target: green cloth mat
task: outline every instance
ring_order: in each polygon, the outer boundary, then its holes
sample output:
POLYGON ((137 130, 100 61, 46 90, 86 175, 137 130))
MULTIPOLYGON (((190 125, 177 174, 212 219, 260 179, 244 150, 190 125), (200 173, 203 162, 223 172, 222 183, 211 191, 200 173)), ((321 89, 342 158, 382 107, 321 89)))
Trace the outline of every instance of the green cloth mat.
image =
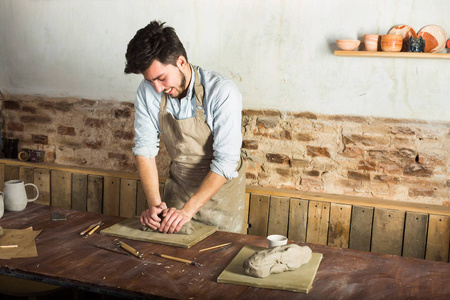
POLYGON ((129 239, 155 243, 185 248, 189 248, 217 231, 217 226, 208 226, 193 220, 189 221, 193 224, 194 231, 190 235, 182 234, 166 234, 158 232, 148 231, 142 231, 141 228, 140 217, 136 216, 125 220, 101 231, 100 234, 105 235, 129 239))
POLYGON ((306 264, 297 269, 276 274, 272 274, 264 278, 253 277, 245 274, 242 264, 248 258, 255 252, 266 248, 246 245, 241 250, 225 269, 218 277, 217 282, 222 283, 228 283, 263 288, 275 289, 306 293, 312 288, 312 284, 323 256, 321 253, 312 253, 312 259, 306 264))

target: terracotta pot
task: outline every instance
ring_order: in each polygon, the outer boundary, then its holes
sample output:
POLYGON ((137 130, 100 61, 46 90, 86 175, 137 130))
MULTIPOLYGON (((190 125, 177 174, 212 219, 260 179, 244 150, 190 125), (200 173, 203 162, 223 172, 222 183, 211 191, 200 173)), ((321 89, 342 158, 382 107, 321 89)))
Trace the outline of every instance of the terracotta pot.
POLYGON ((393 52, 397 52, 401 51, 403 44, 403 37, 400 35, 393 34, 389 34, 387 35, 383 35, 381 39, 381 47, 382 51, 393 52))
POLYGON ((380 35, 374 34, 367 34, 365 35, 364 36, 364 42, 366 51, 378 51, 378 48, 380 40, 380 35))
POLYGON ((356 40, 336 40, 336 44, 338 47, 340 49, 344 51, 352 51, 356 50, 359 46, 361 42, 362 41, 356 40))

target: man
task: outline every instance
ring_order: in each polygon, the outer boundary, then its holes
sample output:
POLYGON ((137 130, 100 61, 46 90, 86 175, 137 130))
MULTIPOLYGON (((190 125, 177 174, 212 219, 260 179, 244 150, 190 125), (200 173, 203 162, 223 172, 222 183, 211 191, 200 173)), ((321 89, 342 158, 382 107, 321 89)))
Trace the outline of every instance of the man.
POLYGON ((241 125, 242 98, 235 84, 218 74, 204 70, 189 63, 186 52, 174 29, 156 21, 152 21, 149 25, 139 30, 129 43, 127 48, 125 73, 143 74, 144 79, 139 86, 135 102, 135 145, 133 149, 143 190, 150 208, 141 213, 141 223, 165 233, 177 233, 183 225, 193 219, 209 225, 216 225, 221 230, 236 232, 241 232, 244 212, 245 182, 245 167, 239 151, 242 142, 241 125), (171 158, 169 176, 164 186, 163 198, 159 192, 159 181, 155 157, 158 152, 161 137, 171 158))

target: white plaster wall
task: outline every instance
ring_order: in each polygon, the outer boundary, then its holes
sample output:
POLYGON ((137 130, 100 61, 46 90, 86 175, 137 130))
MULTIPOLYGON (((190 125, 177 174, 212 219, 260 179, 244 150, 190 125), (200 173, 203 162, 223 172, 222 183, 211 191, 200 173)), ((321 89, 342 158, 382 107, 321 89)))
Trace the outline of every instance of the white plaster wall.
POLYGON ((163 20, 176 29, 187 50, 190 61, 207 69, 217 71, 234 80, 242 91, 245 108, 269 108, 292 111, 308 111, 317 113, 391 117, 446 121, 450 121, 450 60, 370 58, 351 58, 334 56, 335 40, 341 38, 362 39, 365 33, 386 34, 393 25, 408 24, 418 31, 425 25, 436 24, 442 26, 450 35, 450 0, 372 0, 366 1, 330 0, 164 0, 0 0, 0 91, 11 94, 38 94, 55 97, 64 96, 94 99, 115 99, 119 101, 133 101, 136 88, 141 79, 139 75, 125 75, 123 71, 126 46, 137 30, 153 19, 163 20))

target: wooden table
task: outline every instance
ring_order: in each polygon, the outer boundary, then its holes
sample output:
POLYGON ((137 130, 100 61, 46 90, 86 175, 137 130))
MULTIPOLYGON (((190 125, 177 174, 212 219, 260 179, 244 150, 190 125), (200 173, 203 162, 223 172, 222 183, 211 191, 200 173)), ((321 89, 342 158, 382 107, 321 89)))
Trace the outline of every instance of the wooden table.
POLYGON ((35 280, 98 293, 133 298, 219 299, 398 299, 450 299, 450 263, 444 263, 309 244, 312 250, 323 254, 324 256, 310 292, 306 294, 217 283, 216 279, 244 245, 266 246, 265 238, 261 237, 222 232, 217 232, 191 248, 187 249, 123 239, 120 239, 143 253, 157 252, 197 261, 204 265, 200 267, 148 255, 142 261, 135 257, 122 255, 94 247, 93 244, 112 246, 114 237, 105 236, 95 233, 89 238, 83 238, 78 234, 89 225, 101 219, 105 224, 101 228, 110 227, 124 218, 59 208, 30 203, 23 212, 6 212, 0 222, 0 226, 7 229, 19 229, 33 226, 34 230, 43 230, 36 240, 39 257, 0 260, 0 274, 35 280), (205 251, 198 250, 231 241, 234 245, 230 248, 219 252, 205 251), (66 215, 67 221, 51 221, 51 215, 55 211, 66 215))

